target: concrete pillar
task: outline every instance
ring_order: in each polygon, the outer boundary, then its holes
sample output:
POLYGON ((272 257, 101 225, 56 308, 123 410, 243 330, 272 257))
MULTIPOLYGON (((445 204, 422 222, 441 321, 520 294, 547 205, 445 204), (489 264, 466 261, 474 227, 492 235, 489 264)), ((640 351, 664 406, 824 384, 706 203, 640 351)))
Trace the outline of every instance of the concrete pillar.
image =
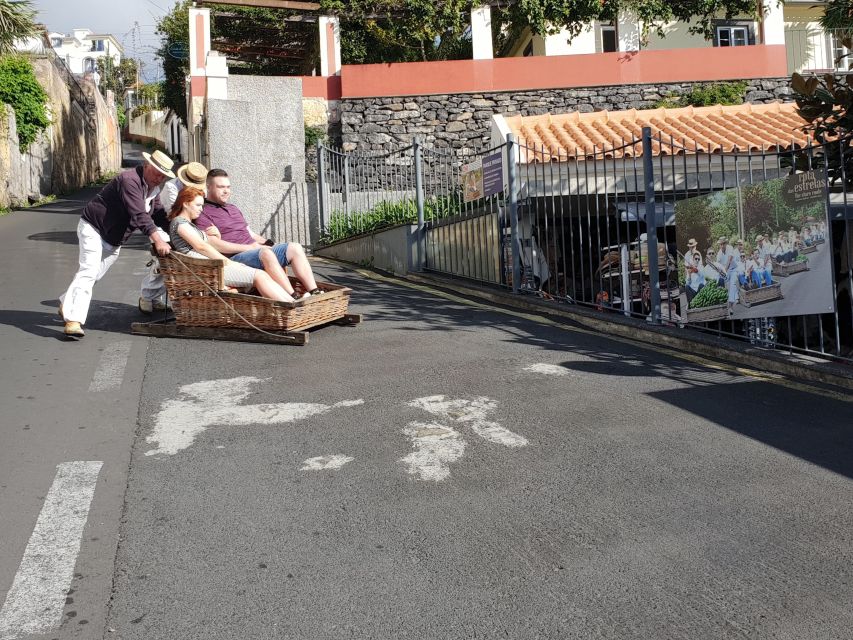
POLYGON ((207 86, 206 95, 207 99, 220 99, 224 100, 228 98, 227 83, 228 74, 227 57, 216 51, 210 51, 207 56, 206 69, 207 86))
POLYGON ((762 44, 769 45, 785 45, 785 25, 782 4, 774 0, 763 0, 762 4, 764 13, 762 23, 762 44))
POLYGON ((632 12, 623 10, 619 12, 616 23, 618 46, 618 51, 623 52, 640 51, 640 47, 641 31, 638 17, 632 12))
POLYGON ((341 56, 340 33, 340 26, 338 18, 333 16, 321 16, 318 21, 319 25, 321 69, 320 68, 321 76, 331 76, 340 75, 341 71, 341 56))
POLYGON ((205 8, 190 7, 188 12, 189 24, 189 64, 188 125, 190 129, 200 123, 203 113, 207 86, 206 67, 208 54, 210 50, 210 10, 205 8))
POLYGON ((471 9, 471 24, 473 51, 473 59, 493 59, 493 54, 492 25, 491 18, 491 8, 488 4, 471 9))

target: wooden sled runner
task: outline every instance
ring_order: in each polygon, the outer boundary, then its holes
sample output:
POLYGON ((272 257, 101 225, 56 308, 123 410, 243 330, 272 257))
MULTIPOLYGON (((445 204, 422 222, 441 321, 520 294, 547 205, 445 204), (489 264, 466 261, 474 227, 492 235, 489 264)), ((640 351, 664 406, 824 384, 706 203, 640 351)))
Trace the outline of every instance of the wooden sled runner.
POLYGON ((174 321, 168 319, 132 324, 132 333, 158 337, 177 337, 303 345, 308 343, 307 329, 328 324, 354 325, 361 322, 361 316, 347 313, 351 290, 346 287, 325 282, 316 283, 323 293, 303 300, 298 299, 304 292, 303 284, 291 277, 297 300, 293 302, 279 302, 255 295, 223 291, 223 261, 195 258, 181 254, 174 254, 158 260, 173 309, 174 321))

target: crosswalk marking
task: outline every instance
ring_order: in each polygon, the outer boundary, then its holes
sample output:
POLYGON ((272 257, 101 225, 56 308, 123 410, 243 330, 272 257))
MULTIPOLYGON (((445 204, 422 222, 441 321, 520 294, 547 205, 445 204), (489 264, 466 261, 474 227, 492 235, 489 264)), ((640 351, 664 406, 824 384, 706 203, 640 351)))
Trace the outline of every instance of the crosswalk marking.
POLYGON ((75 461, 58 464, 55 477, 48 493, 18 570, 0 613, 0 640, 13 640, 25 635, 46 633, 60 624, 67 591, 70 587, 83 532, 93 497, 98 476, 103 463, 99 461, 75 461))
POLYGON ((124 375, 132 345, 131 341, 120 341, 111 344, 104 349, 97 368, 89 387, 89 392, 102 392, 120 388, 123 381, 124 375))

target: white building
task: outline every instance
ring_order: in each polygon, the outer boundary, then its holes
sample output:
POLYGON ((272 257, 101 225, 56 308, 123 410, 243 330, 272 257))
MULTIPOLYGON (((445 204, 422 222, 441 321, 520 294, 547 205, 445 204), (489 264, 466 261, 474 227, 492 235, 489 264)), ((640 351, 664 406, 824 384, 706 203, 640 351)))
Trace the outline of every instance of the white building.
POLYGON ((49 34, 50 43, 56 54, 65 60, 66 64, 72 73, 83 75, 97 71, 97 59, 110 57, 114 65, 119 65, 123 54, 123 48, 117 39, 112 34, 96 34, 87 29, 74 29, 71 35, 55 32, 49 34))

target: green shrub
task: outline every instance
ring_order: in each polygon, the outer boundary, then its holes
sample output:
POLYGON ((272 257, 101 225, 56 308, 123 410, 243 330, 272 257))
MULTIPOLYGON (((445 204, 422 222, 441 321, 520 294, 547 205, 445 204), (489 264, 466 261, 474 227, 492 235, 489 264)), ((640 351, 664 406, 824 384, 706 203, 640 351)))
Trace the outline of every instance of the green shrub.
POLYGON ((747 85, 746 81, 722 82, 694 85, 686 94, 670 94, 655 103, 655 108, 675 108, 689 106, 696 107, 718 105, 737 105, 743 103, 747 85))
MULTIPOLYGON (((417 206, 415 200, 408 199, 396 202, 383 201, 368 211, 347 214, 340 211, 332 211, 330 218, 330 222, 321 239, 321 243, 326 244, 384 228, 404 224, 415 224, 417 220, 417 206)), ((461 193, 444 196, 438 196, 426 199, 424 203, 424 219, 428 221, 442 219, 459 213, 462 202, 461 193)))
POLYGON ((327 136, 326 131, 323 127, 317 126, 304 126, 305 142, 305 147, 314 147, 318 141, 325 141, 327 136))
POLYGON ((25 152, 38 136, 50 123, 47 108, 48 96, 37 80, 31 62, 22 56, 2 56, 0 60, 0 101, 9 105, 14 109, 21 152, 25 152))

